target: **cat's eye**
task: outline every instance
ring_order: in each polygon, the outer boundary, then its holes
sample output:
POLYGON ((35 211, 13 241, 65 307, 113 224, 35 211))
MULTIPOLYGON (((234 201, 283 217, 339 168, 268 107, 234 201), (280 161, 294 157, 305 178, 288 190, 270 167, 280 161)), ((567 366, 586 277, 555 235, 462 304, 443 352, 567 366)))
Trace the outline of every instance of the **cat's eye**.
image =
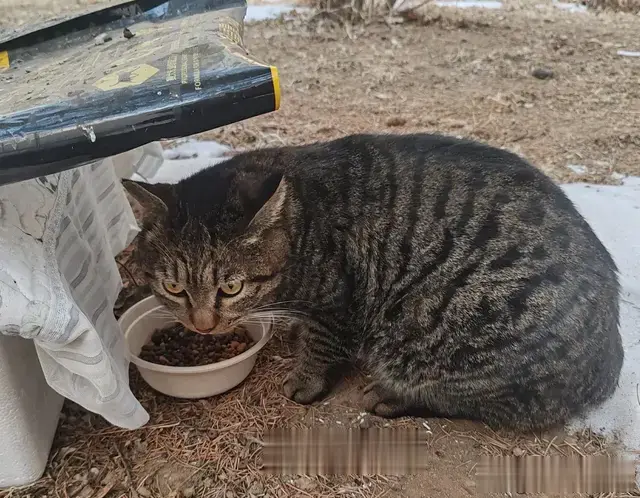
POLYGON ((230 281, 224 283, 220 286, 220 290, 223 295, 229 297, 234 296, 240 293, 243 288, 243 281, 230 281))
POLYGON ((164 282, 164 287, 166 291, 172 294, 179 294, 183 292, 185 288, 181 285, 176 283, 170 282, 164 282))

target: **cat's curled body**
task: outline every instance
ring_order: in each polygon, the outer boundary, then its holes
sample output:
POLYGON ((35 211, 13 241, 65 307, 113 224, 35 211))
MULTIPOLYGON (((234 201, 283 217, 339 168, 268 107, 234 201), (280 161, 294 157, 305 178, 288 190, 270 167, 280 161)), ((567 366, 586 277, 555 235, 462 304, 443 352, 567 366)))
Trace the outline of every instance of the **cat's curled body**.
POLYGON ((147 186, 164 204, 134 185, 129 188, 152 212, 140 240, 143 265, 151 277, 154 291, 185 322, 203 309, 216 313, 221 328, 277 308, 277 315, 298 317, 299 357, 284 386, 286 396, 307 404, 326 395, 353 361, 361 361, 375 381, 364 392, 366 408, 383 417, 410 414, 481 420, 492 426, 528 430, 559 424, 608 398, 616 388, 624 356, 618 326, 619 287, 616 267, 610 255, 559 187, 524 160, 508 152, 476 143, 435 135, 376 136, 356 135, 326 143, 243 153, 181 182, 175 186, 147 186), (178 304, 160 285, 168 279, 193 290, 178 304), (227 278, 244 281, 240 297, 220 296, 219 285, 227 278))

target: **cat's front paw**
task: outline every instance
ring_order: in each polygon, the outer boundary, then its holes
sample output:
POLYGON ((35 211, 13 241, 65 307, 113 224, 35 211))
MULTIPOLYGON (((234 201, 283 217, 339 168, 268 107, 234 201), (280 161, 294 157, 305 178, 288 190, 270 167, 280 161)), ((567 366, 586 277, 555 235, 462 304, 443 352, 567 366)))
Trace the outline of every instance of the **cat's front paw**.
POLYGON ((391 393, 375 381, 366 387, 363 392, 364 396, 363 402, 365 410, 380 417, 389 418, 401 417, 406 414, 406 407, 394 396, 391 393))
POLYGON ((327 382, 321 376, 293 371, 286 379, 283 386, 285 396, 297 403, 302 404, 309 404, 321 398, 326 394, 327 388, 327 382))

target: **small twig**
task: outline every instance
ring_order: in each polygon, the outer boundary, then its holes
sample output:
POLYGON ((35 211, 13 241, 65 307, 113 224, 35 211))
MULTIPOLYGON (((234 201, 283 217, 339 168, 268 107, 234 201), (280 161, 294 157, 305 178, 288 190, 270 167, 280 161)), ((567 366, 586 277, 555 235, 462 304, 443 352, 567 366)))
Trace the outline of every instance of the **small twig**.
POLYGON ((93 498, 103 498, 112 490, 115 485, 115 481, 113 480, 107 484, 102 488, 100 490, 93 498))
POLYGON ((565 441, 565 444, 571 448, 582 457, 586 457, 585 453, 581 451, 580 450, 579 448, 571 443, 565 441))
POLYGON ((119 447, 115 442, 114 446, 119 456, 128 479, 131 491, 134 498, 139 498, 138 492, 137 492, 134 481, 126 460, 119 447))
MULTIPOLYGON (((127 429, 108 429, 106 430, 93 432, 92 436, 109 436, 127 433, 131 431, 127 429)), ((179 426, 182 422, 174 422, 172 423, 142 426, 137 431, 146 430, 165 429, 179 426)))
POLYGON ((553 442, 552 446, 555 450, 563 456, 567 456, 565 452, 563 451, 562 450, 559 446, 554 443, 553 442))
POLYGON ((549 442, 544 451, 542 456, 547 456, 550 449, 553 444, 557 438, 555 435, 549 442))

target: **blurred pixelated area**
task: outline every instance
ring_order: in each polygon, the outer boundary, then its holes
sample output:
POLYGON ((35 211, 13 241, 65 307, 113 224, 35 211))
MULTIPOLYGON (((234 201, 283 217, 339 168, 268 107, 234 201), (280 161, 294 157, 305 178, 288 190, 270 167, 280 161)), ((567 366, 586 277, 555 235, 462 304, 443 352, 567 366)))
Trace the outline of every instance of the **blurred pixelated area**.
MULTIPOLYGON (((319 427, 298 429, 276 429, 265 434, 262 456, 262 471, 267 474, 280 475, 332 476, 347 475, 373 476, 377 475, 402 476, 424 473, 429 467, 428 450, 429 431, 413 428, 336 428, 319 427)), ((632 493, 636 488, 636 464, 634 456, 616 457, 601 455, 588 456, 532 455, 483 456, 476 463, 475 471, 476 489, 479 494, 540 494, 545 493, 565 495, 570 494, 592 495, 632 493)))
POLYGON ((516 457, 512 456, 494 457, 481 457, 476 468, 477 489, 479 494, 506 494, 510 495, 527 493, 540 494, 544 493, 560 495, 605 495, 618 496, 632 493, 636 488, 636 475, 635 459, 631 457, 583 456, 566 457, 557 455, 545 457, 533 456, 516 457))
MULTIPOLYGON (((524 154, 557 181, 585 180, 596 183, 617 183, 619 173, 640 176, 640 118, 637 58, 618 55, 618 50, 638 51, 639 16, 605 10, 597 15, 573 13, 547 0, 505 0, 501 9, 449 9, 426 3, 410 17, 355 11, 336 1, 327 11, 253 23, 246 29, 246 45, 255 56, 280 68, 283 108, 277 113, 242 122, 203 135, 240 149, 308 142, 363 131, 392 132, 435 131, 471 137, 524 154), (546 80, 533 75, 538 68, 547 70, 546 80), (585 165, 580 173, 566 164, 585 165)), ((368 381, 360 374, 346 380, 325 400, 308 408, 296 405, 282 395, 281 384, 293 361, 293 347, 283 330, 261 353, 254 371, 245 383, 225 395, 195 402, 175 400, 153 392, 132 368, 131 377, 134 392, 151 415, 150 424, 135 432, 121 430, 71 403, 66 403, 47 472, 35 486, 0 492, 0 497, 118 498, 123 497, 269 497, 421 497, 458 498, 477 494, 476 476, 480 457, 608 457, 616 453, 615 443, 587 431, 569 435, 562 431, 523 435, 496 433, 479 424, 441 420, 404 419, 389 421, 369 416, 361 411, 362 389, 368 381), (263 472, 264 449, 270 430, 279 428, 408 429, 420 432, 425 450, 424 471, 411 475, 379 475, 311 476, 263 472)), ((83 5, 96 6, 98 0, 0 0, 0 30, 67 13, 83 5)), ((125 288, 116 310, 118 315, 150 291, 132 259, 135 244, 119 257, 125 288)), ((640 496, 637 490, 617 496, 640 496)))
POLYGON ((320 427, 297 429, 275 429, 265 434, 262 456, 262 471, 268 474, 319 476, 353 475, 372 476, 376 475, 399 476, 422 473, 428 466, 427 451, 428 432, 424 429, 390 428, 350 428, 320 427))

